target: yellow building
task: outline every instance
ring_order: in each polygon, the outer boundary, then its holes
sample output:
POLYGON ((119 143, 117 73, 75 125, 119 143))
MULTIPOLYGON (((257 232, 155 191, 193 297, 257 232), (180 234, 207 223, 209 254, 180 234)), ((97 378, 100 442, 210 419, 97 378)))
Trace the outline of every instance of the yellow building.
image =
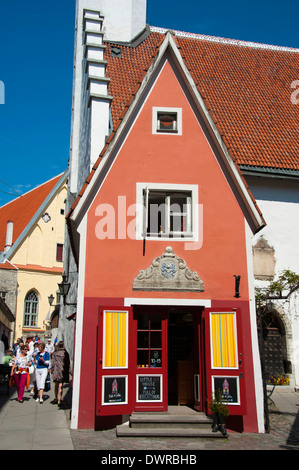
POLYGON ((21 337, 25 339, 36 335, 42 338, 49 335, 49 325, 55 309, 58 313, 59 300, 56 296, 58 288, 57 284, 62 280, 63 254, 63 249, 65 229, 65 205, 67 193, 67 171, 0 208, 0 294, 15 315, 14 339, 21 337), (8 277, 7 261, 17 272, 17 283, 12 282, 8 277), (54 298, 53 306, 50 306, 48 298, 52 294, 54 298))

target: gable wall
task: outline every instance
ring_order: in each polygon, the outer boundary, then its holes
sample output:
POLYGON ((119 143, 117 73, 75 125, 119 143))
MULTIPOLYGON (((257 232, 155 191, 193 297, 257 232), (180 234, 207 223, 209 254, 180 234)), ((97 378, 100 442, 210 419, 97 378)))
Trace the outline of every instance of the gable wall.
MULTIPOLYGON (((184 258, 189 268, 199 274, 205 285, 205 292, 200 294, 188 293, 171 294, 171 297, 192 297, 232 299, 234 292, 234 273, 242 276, 242 299, 248 299, 245 231, 244 216, 221 170, 201 128, 191 108, 172 68, 167 61, 160 74, 130 133, 99 192, 89 210, 88 216, 85 289, 85 297, 143 297, 144 293, 132 292, 132 282, 140 270, 149 266, 154 258, 162 254, 169 244, 178 256, 184 258), (142 240, 118 239, 118 195, 126 196, 126 208, 136 203, 136 182, 147 182, 198 185, 199 204, 203 206, 203 241, 201 249, 187 250, 184 242, 171 240, 157 241, 147 241, 144 257, 142 240), (171 135, 152 135, 152 110, 153 106, 170 107, 180 107, 183 111, 183 136, 171 135), (95 234, 102 218, 98 216, 100 204, 109 204, 116 211, 115 231, 116 239, 99 240, 95 234)), ((159 293, 159 297, 170 297, 169 293, 159 293)), ((126 221, 133 223, 135 217, 131 215, 126 221)), ((156 296, 156 293, 146 292, 147 297, 156 296)))

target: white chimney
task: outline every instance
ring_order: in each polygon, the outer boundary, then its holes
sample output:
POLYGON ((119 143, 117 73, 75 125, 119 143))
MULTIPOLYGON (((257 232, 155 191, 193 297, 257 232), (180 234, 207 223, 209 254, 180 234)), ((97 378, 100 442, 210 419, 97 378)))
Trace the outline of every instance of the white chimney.
POLYGON ((77 0, 77 6, 80 10, 85 9, 99 11, 104 18, 104 40, 113 41, 129 42, 141 32, 146 26, 146 22, 147 0, 77 0))
POLYGON ((4 253, 6 253, 12 245, 13 243, 13 221, 7 221, 6 239, 6 243, 4 249, 4 253))
POLYGON ((70 171, 69 185, 71 193, 77 194, 104 146, 109 133, 110 104, 113 97, 109 96, 108 91, 109 80, 106 76, 106 63, 104 59, 105 45, 103 41, 129 42, 146 28, 146 14, 147 0, 76 0, 76 23, 74 61, 73 96, 69 167, 70 171))
POLYGON ((111 41, 118 41, 129 42, 141 32, 146 26, 146 16, 147 0, 99 0, 101 13, 105 16, 104 27, 104 39, 111 41))

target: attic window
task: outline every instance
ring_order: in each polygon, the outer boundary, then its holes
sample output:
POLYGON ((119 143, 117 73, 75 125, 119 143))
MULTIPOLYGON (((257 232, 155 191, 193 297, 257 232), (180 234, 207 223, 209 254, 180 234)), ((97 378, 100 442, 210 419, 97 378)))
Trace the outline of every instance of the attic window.
POLYGON ((152 130, 153 134, 173 134, 182 135, 182 108, 163 108, 153 107, 153 123, 152 130))
POLYGON ((122 58, 121 49, 117 47, 111 47, 111 53, 112 57, 115 57, 122 58))
POLYGON ((162 113, 158 113, 157 120, 157 131, 164 132, 177 132, 177 114, 175 113, 168 113, 168 114, 161 112, 162 113))

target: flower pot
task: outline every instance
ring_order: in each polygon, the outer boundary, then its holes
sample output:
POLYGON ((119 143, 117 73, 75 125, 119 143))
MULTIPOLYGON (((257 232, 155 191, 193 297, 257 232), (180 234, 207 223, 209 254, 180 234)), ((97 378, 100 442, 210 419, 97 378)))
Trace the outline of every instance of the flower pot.
POLYGON ((226 425, 225 416, 222 416, 224 415, 218 413, 214 413, 213 416, 212 428, 212 432, 215 432, 220 431, 225 438, 227 435, 226 425))

